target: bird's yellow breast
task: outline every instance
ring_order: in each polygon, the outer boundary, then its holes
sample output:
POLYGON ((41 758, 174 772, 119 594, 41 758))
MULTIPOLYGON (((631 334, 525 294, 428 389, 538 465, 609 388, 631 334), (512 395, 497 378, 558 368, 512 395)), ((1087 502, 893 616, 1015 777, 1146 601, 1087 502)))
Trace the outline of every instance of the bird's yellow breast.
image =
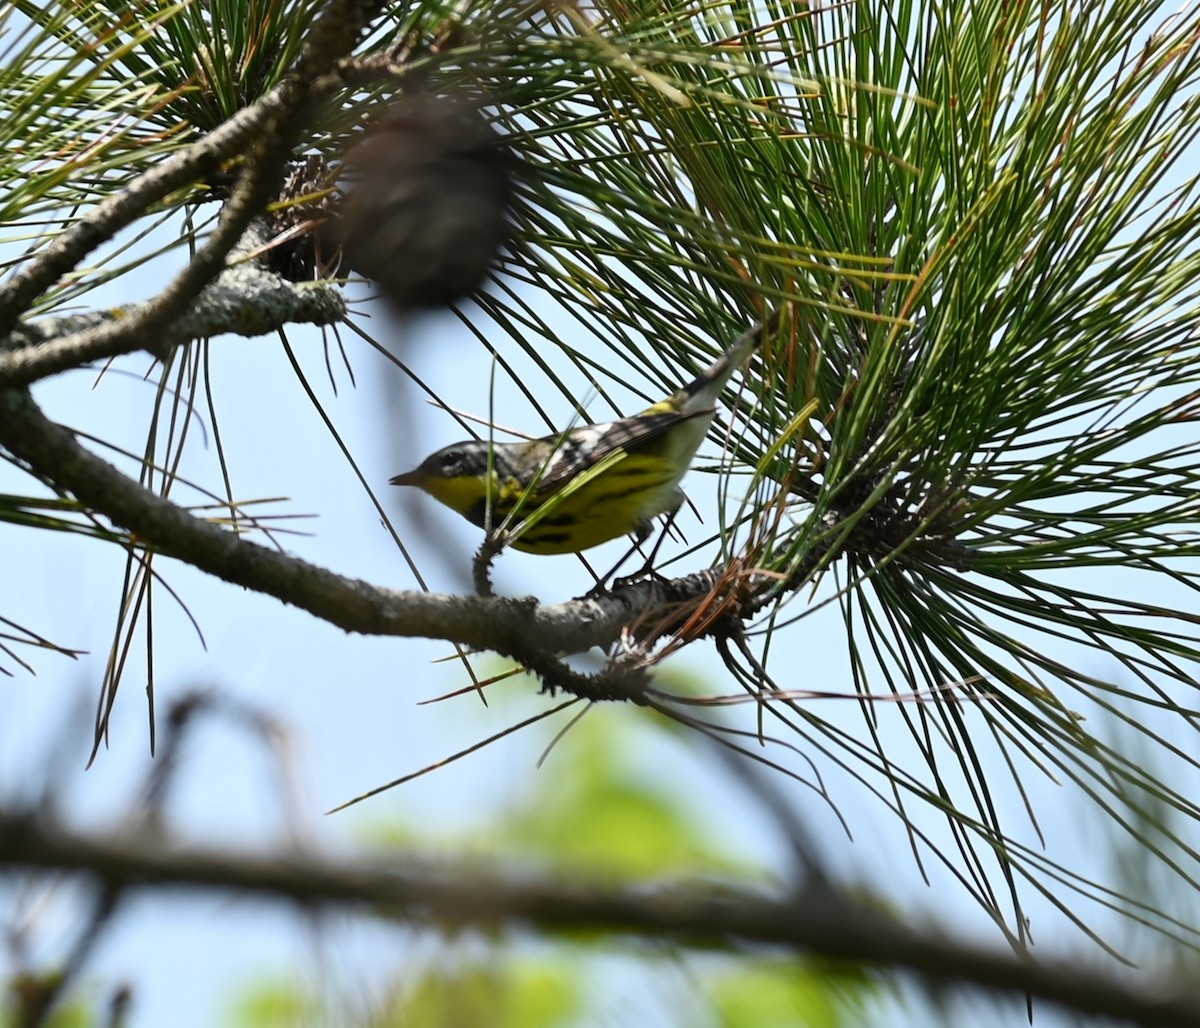
POLYGON ((581 551, 622 536, 637 533, 657 515, 674 510, 679 504, 678 469, 663 460, 645 455, 626 455, 588 481, 549 497, 539 497, 540 504, 518 512, 518 519, 530 517, 531 524, 512 541, 512 547, 527 552, 549 555, 581 551))
MULTIPOLYGON (((432 476, 420 482, 420 488, 440 502, 478 525, 483 525, 481 498, 489 494, 485 475, 464 475, 449 478, 432 476), (478 517, 474 516, 477 508, 480 512, 478 517)), ((494 511, 508 508, 521 495, 518 487, 515 492, 503 489, 498 475, 493 471, 490 492, 494 511)), ((499 519, 494 517, 492 522, 497 523, 499 519)))

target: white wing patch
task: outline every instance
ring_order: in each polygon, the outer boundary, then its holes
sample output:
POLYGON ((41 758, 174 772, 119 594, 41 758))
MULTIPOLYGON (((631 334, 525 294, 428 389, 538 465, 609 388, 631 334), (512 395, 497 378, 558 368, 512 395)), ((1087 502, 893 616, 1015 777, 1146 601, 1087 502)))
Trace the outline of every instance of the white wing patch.
MULTIPOLYGON (((577 428, 568 433, 551 455, 538 480, 538 490, 549 488, 568 480, 594 463, 605 452, 609 452, 612 448, 605 445, 605 437, 617 423, 611 422, 602 424, 577 428)), ((556 437, 549 437, 547 441, 553 442, 556 437)))

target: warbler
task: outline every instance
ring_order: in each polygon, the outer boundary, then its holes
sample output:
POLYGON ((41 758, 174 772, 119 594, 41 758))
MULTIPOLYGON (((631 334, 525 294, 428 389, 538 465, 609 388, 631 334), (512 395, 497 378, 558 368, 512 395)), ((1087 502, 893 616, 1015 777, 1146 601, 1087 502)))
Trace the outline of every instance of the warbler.
POLYGON ((634 535, 640 545, 651 533, 655 516, 673 516, 686 498, 679 485, 715 416, 715 402, 732 374, 746 362, 779 312, 743 334, 717 361, 687 386, 636 415, 607 423, 584 426, 529 441, 506 443, 472 440, 452 444, 429 455, 416 469, 389 479, 393 485, 415 486, 482 528, 500 526, 515 512, 511 546, 521 551, 548 555, 580 552, 623 535, 634 535))

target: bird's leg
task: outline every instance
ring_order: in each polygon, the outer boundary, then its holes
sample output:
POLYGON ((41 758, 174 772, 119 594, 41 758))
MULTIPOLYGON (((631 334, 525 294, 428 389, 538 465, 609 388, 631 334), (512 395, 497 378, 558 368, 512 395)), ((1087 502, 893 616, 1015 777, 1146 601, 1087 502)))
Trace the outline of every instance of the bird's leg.
POLYGON ((605 591, 606 583, 632 555, 636 553, 653 532, 653 524, 648 522, 639 526, 635 536, 635 542, 622 556, 604 575, 599 577, 593 586, 584 596, 588 598, 595 596, 605 591))
MULTIPOLYGON (((614 587, 629 584, 644 576, 648 576, 665 581, 665 577, 656 571, 654 565, 662 545, 670 534, 674 525, 675 518, 679 508, 677 507, 667 514, 661 531, 649 555, 643 565, 633 574, 614 580, 614 587)), ((626 555, 626 559, 648 538, 652 531, 651 526, 647 525, 633 549, 626 555)), ((610 574, 614 573, 620 565, 618 564, 610 574)))
MULTIPOLYGON (((667 514, 661 531, 649 555, 639 569, 632 574, 613 580, 613 588, 627 585, 647 575, 660 580, 666 579, 655 570, 654 565, 662 545, 671 534, 678 509, 678 506, 667 514)), ((633 554, 637 552, 654 531, 652 521, 639 526, 633 545, 607 573, 598 579, 593 587, 584 595, 591 597, 603 592, 608 581, 633 554)))

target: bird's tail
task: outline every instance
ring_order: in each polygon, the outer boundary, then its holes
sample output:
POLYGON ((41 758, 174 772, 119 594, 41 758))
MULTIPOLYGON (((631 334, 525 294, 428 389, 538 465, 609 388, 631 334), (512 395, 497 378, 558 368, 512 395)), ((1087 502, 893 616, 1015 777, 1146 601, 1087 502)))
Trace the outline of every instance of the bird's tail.
POLYGON ((734 372, 744 365, 752 353, 760 346, 767 335, 775 331, 782 319, 783 306, 777 308, 742 334, 713 364, 688 385, 675 394, 667 403, 675 409, 688 414, 713 408, 721 392, 734 372))

